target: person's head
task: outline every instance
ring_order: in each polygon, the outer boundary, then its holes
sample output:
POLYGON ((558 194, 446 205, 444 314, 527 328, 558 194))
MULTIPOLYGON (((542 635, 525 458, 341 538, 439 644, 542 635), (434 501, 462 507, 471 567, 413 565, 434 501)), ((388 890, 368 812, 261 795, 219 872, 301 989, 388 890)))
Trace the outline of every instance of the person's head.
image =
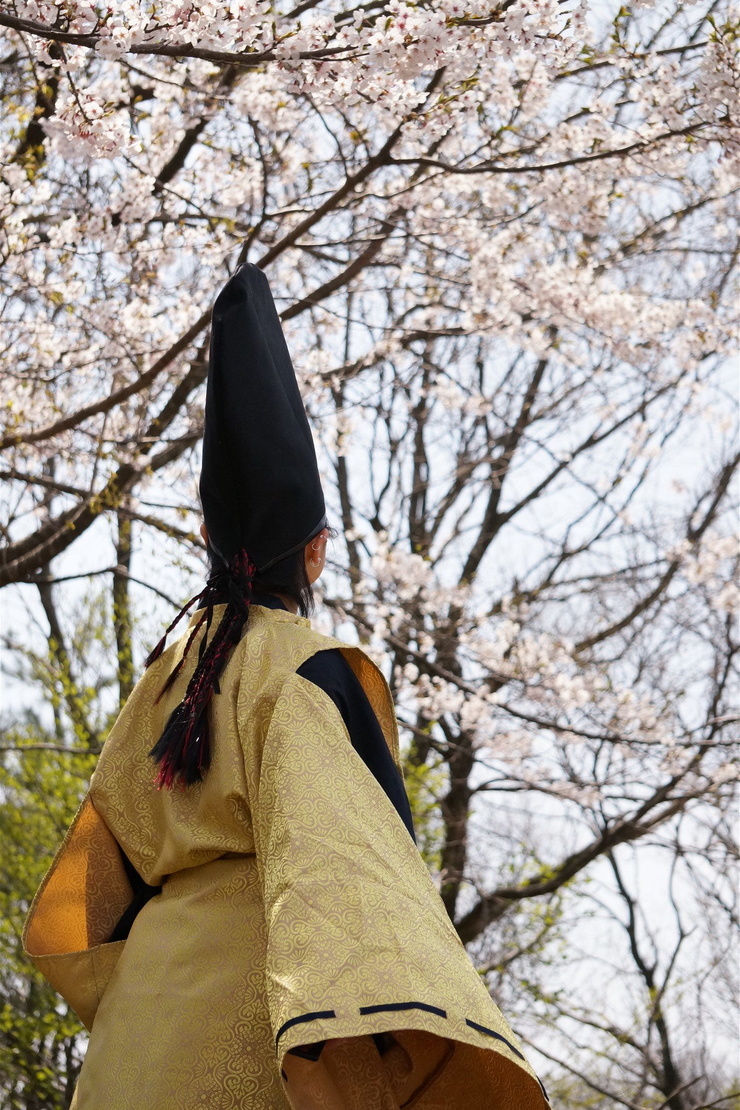
MULTIPOLYGON (((277 595, 292 606, 304 617, 309 617, 314 607, 313 586, 322 573, 325 565, 327 541, 331 533, 326 526, 301 549, 276 561, 264 571, 256 573, 252 581, 253 590, 257 593, 277 595)), ((221 561, 209 546, 207 529, 205 523, 201 527, 201 534, 208 548, 211 574, 220 569, 221 561)))

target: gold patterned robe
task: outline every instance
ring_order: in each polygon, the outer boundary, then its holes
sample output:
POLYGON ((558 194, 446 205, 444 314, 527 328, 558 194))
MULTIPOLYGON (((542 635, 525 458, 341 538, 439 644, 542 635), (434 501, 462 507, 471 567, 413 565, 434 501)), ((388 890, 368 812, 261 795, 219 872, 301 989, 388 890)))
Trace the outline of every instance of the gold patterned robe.
POLYGON ((322 690, 295 673, 315 652, 339 646, 363 686, 398 764, 398 736, 390 694, 381 674, 363 653, 312 631, 308 621, 283 611, 253 606, 247 631, 227 663, 211 707, 212 762, 203 782, 181 790, 156 790, 150 751, 187 686, 197 655, 195 643, 173 688, 156 704, 161 685, 183 654, 184 637, 145 672, 109 735, 82 807, 32 905, 23 938, 29 955, 92 1031, 73 1106, 78 1110, 395 1110, 400 1106, 426 1110, 543 1110, 547 1101, 519 1046, 468 959, 409 833, 389 800, 354 750, 335 704, 322 690), (118 845, 144 880, 163 889, 140 910, 126 940, 107 941, 132 896, 118 845), (318 1060, 302 1059, 287 1050, 327 1040, 318 1060))

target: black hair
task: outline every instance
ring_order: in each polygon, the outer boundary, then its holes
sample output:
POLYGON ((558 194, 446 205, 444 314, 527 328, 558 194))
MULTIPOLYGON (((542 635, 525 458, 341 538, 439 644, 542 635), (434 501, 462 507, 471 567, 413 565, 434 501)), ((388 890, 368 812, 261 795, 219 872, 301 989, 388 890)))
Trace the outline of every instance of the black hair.
MULTIPOLYGON (((278 560, 264 571, 256 571, 252 581, 252 590, 258 594, 278 594, 291 600, 296 606, 301 616, 308 618, 314 610, 314 598, 313 589, 307 575, 305 564, 305 548, 278 560)), ((219 557, 209 548, 210 572, 211 576, 223 570, 223 565, 219 557)))

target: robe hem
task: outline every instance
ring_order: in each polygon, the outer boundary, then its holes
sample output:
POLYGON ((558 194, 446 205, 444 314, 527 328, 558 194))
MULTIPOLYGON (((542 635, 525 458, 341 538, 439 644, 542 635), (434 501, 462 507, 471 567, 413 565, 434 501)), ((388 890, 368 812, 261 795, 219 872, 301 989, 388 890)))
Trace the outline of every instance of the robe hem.
MULTIPOLYGON (((447 1010, 419 1001, 402 1002, 362 1006, 357 1009, 359 1017, 376 1017, 384 1013, 400 1014, 406 1011, 420 1011, 446 1020, 450 1020, 447 1010)), ((524 1064, 523 1070, 536 1081, 549 1107, 549 1098, 543 1083, 531 1069, 525 1056, 514 1044, 501 1034, 486 1026, 464 1017, 464 1025, 474 1032, 499 1042, 520 1061, 524 1064)), ((280 1056, 279 1042, 285 1033, 297 1025, 318 1021, 341 1018, 343 1025, 349 1015, 345 1013, 338 1015, 335 1010, 307 1012, 287 1020, 279 1029, 275 1038, 276 1053, 280 1056)), ((445 1034, 455 1040, 461 1039, 454 1029, 447 1030, 445 1034)), ((325 1029, 316 1041, 325 1041, 327 1032, 325 1029)), ((357 1033, 340 1035, 363 1035, 358 1029, 357 1033)), ((453 1027, 456 1023, 454 1019, 449 1022, 453 1027)), ((439 1035, 444 1035, 441 1029, 439 1035)))
POLYGON ((501 1041, 513 1052, 521 1059, 525 1059, 524 1055, 517 1049, 501 1034, 487 1027, 472 1021, 469 1019, 465 1019, 466 1025, 485 1035, 501 1041))
POLYGON ((365 1006, 358 1009, 362 1016, 386 1012, 396 1012, 410 1010, 419 1010, 431 1013, 442 1018, 447 1018, 447 1011, 441 1008, 417 1001, 395 1003, 365 1006))
MULTIPOLYGON (((427 1012, 444 1019, 448 1018, 447 1010, 419 1001, 409 1001, 385 1004, 362 1006, 358 1008, 359 1016, 368 1016, 388 1012, 394 1013, 412 1010, 427 1012)), ((335 1010, 309 1012, 296 1016, 283 1023, 275 1037, 276 1050, 280 1040, 288 1030, 296 1025, 318 1020, 323 1020, 337 1017, 335 1010)), ((466 1018, 465 1024, 477 1032, 501 1042, 522 1061, 526 1061, 524 1054, 511 1043, 505 1036, 485 1026, 466 1018)))
POLYGON ((275 1041, 276 1049, 281 1038, 288 1030, 296 1025, 316 1020, 323 1020, 336 1018, 336 1012, 332 1010, 310 1012, 288 1019, 280 1028, 275 1037, 275 1041))

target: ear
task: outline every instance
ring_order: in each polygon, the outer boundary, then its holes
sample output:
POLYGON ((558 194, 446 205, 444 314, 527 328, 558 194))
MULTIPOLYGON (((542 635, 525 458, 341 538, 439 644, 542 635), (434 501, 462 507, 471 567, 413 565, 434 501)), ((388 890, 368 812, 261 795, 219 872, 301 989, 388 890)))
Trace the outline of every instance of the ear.
POLYGON ((200 526, 200 534, 207 548, 209 539, 208 534, 208 530, 204 521, 200 526))
POLYGON ((326 549, 326 543, 329 537, 329 528, 324 528, 307 544, 304 550, 304 562, 307 576, 310 584, 314 584, 320 576, 324 568, 326 549))

